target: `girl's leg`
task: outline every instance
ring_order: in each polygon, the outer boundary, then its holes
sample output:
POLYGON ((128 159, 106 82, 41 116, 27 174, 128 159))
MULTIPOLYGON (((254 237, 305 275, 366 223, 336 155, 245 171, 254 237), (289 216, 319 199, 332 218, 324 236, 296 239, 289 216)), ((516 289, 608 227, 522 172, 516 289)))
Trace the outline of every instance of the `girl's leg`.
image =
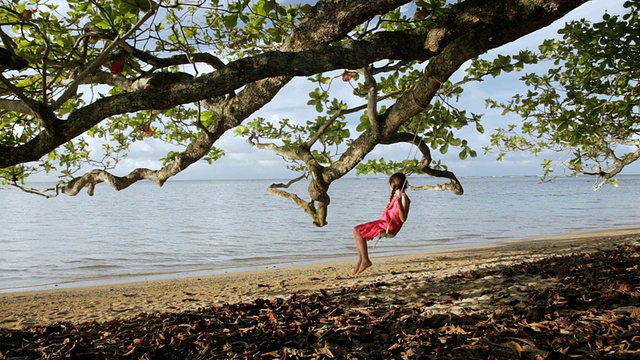
POLYGON ((355 244, 357 248, 358 254, 358 261, 354 270, 353 275, 358 274, 365 270, 372 265, 370 258, 369 260, 368 252, 367 241, 362 237, 358 231, 354 229, 353 231, 355 244))
POLYGON ((354 241, 357 249, 358 255, 358 259, 353 271, 353 275, 357 274, 360 265, 362 261, 361 241, 364 240, 358 231, 354 229, 353 231, 354 241))

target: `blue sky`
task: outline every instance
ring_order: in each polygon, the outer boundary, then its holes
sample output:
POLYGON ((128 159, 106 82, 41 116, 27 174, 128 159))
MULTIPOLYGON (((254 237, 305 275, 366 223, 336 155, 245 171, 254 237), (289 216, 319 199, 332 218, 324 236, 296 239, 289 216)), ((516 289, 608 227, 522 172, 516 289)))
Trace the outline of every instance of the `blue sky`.
MULTIPOLYGON (((456 149, 443 156, 437 150, 433 153, 435 161, 441 158, 458 177, 475 176, 541 175, 543 158, 524 153, 510 153, 502 163, 496 160, 496 154, 484 154, 483 147, 489 144, 490 133, 496 128, 517 121, 503 116, 498 111, 485 109, 485 99, 490 98, 505 102, 516 93, 526 91, 518 79, 522 74, 505 74, 498 78, 465 85, 465 91, 456 106, 469 112, 485 114, 482 122, 486 133, 480 134, 471 128, 460 133, 478 153, 478 157, 460 161, 456 149)), ((298 175, 286 169, 286 163, 278 156, 267 150, 256 150, 229 130, 215 145, 225 150, 226 156, 212 165, 202 161, 193 165, 174 178, 177 179, 253 179, 257 178, 288 179, 298 175)), ((492 58, 499 54, 513 55, 522 49, 535 50, 543 39, 558 37, 557 31, 567 21, 584 18, 593 21, 599 21, 603 13, 619 14, 624 12, 623 0, 592 0, 550 26, 486 54, 484 58, 492 58)), ((317 115, 314 110, 306 105, 307 95, 315 87, 304 78, 292 80, 271 102, 252 117, 263 117, 274 122, 287 117, 293 122, 303 123, 317 115)), ((162 166, 158 160, 170 150, 170 146, 154 139, 148 139, 132 147, 129 157, 121 162, 114 173, 123 175, 137 167, 157 169, 162 166)), ((391 146, 379 146, 367 157, 401 160, 414 156, 415 152, 409 145, 399 144, 391 146)), ((349 86, 344 86, 343 95, 349 105, 360 105, 359 100, 353 97, 349 86)), ((354 135, 359 115, 350 119, 350 127, 354 135)), ((640 164, 636 164, 623 173, 640 173, 640 164)), ((465 65, 451 80, 455 82, 464 76, 465 65)), ((355 176, 354 170, 347 176, 355 176)))

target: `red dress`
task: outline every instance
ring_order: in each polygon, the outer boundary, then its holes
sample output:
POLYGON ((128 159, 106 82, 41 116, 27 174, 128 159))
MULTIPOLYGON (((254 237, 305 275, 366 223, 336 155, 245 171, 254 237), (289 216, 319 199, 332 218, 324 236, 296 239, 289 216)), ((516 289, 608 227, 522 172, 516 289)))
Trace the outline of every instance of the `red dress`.
MULTIPOLYGON (((394 196, 389 205, 382 215, 380 219, 355 226, 354 229, 366 240, 370 240, 378 236, 378 234, 386 232, 388 226, 388 233, 389 233, 395 236, 399 231, 403 224, 402 220, 400 218, 400 212, 397 198, 394 196)), ((409 207, 410 201, 406 193, 402 193, 401 197, 405 198, 405 206, 409 207)))

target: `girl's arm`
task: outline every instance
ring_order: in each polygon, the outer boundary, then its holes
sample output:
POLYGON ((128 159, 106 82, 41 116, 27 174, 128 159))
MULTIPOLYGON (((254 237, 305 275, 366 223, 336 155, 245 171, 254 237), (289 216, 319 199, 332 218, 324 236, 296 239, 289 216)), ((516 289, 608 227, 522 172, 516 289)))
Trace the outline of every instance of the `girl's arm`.
POLYGON ((410 203, 406 194, 402 193, 397 195, 399 197, 398 198, 399 217, 403 224, 405 222, 408 216, 410 205, 410 203))

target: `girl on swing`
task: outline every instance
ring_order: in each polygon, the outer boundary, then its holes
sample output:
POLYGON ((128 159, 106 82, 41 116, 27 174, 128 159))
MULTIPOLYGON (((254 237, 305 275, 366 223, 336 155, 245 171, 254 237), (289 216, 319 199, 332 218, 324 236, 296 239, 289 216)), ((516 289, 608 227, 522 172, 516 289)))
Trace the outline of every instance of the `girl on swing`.
POLYGON ((354 275, 361 273, 372 265, 372 263, 368 255, 367 241, 381 234, 387 234, 396 235, 406 220, 409 212, 410 200, 405 191, 407 185, 406 176, 402 173, 395 173, 389 179, 389 184, 391 192, 389 202, 385 210, 380 219, 355 226, 353 232, 355 243, 358 253, 358 260, 353 272, 354 275))

